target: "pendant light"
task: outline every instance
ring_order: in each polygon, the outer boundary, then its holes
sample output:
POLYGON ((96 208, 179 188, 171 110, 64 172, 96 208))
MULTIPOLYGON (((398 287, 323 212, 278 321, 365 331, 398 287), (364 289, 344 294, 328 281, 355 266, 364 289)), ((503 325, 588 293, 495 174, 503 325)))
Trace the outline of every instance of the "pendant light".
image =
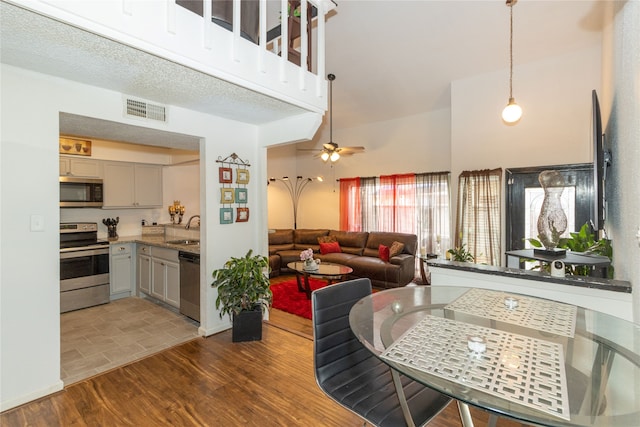
MULTIPOLYGON (((332 89, 333 81, 335 80, 336 76, 330 73, 327 77, 329 81, 329 94, 330 112, 329 110, 330 116, 330 140, 329 144, 334 145, 332 135, 332 115, 333 111, 332 98, 333 98, 332 93, 332 89)), ((340 154, 336 150, 337 146, 336 144, 331 152, 326 151, 326 150, 322 153, 321 158, 324 161, 330 160, 332 162, 339 160, 340 154)))
POLYGON ((510 29, 509 52, 510 59, 509 82, 509 100, 507 105, 502 112, 502 119, 506 124, 513 125, 517 123, 522 118, 522 109, 515 101, 512 88, 513 84, 513 6, 516 4, 517 0, 506 0, 506 4, 510 9, 510 29))

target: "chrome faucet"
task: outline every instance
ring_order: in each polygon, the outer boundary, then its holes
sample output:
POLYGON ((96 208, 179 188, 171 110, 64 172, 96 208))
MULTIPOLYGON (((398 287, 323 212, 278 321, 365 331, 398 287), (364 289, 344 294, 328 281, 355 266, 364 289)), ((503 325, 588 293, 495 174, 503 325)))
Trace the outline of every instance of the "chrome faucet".
POLYGON ((191 223, 192 220, 197 217, 198 218, 198 222, 200 222, 200 215, 195 215, 191 216, 187 222, 187 223, 185 227, 187 230, 190 229, 191 223))

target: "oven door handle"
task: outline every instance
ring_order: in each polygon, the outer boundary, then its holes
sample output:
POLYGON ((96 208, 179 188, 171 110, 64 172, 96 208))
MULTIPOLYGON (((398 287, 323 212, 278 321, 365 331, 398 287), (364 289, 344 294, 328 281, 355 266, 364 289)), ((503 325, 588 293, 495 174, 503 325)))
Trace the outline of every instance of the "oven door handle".
POLYGON ((80 250, 76 248, 69 248, 60 250, 60 259, 67 259, 83 257, 99 255, 109 254, 109 248, 102 246, 94 246, 96 247, 87 246, 80 250))

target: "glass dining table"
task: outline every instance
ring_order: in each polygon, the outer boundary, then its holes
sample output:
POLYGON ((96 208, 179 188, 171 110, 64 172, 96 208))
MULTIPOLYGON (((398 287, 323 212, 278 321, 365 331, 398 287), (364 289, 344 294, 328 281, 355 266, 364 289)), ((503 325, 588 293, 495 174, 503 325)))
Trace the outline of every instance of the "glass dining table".
POLYGON ((469 405, 489 411, 494 424, 497 416, 506 416, 522 422, 548 426, 640 426, 640 325, 598 312, 567 304, 509 292, 472 288, 441 286, 412 286, 377 292, 358 301, 350 311, 350 327, 359 341, 392 369, 457 400, 463 426, 473 426, 469 405))

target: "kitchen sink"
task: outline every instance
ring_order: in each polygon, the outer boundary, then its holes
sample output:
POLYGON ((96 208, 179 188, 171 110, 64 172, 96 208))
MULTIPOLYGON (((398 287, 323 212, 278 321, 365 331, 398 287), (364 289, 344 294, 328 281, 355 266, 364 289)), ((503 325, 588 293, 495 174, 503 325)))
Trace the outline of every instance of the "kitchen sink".
POLYGON ((199 246, 201 241, 197 240, 184 239, 182 240, 174 240, 168 241, 165 243, 178 245, 193 246, 199 246))

